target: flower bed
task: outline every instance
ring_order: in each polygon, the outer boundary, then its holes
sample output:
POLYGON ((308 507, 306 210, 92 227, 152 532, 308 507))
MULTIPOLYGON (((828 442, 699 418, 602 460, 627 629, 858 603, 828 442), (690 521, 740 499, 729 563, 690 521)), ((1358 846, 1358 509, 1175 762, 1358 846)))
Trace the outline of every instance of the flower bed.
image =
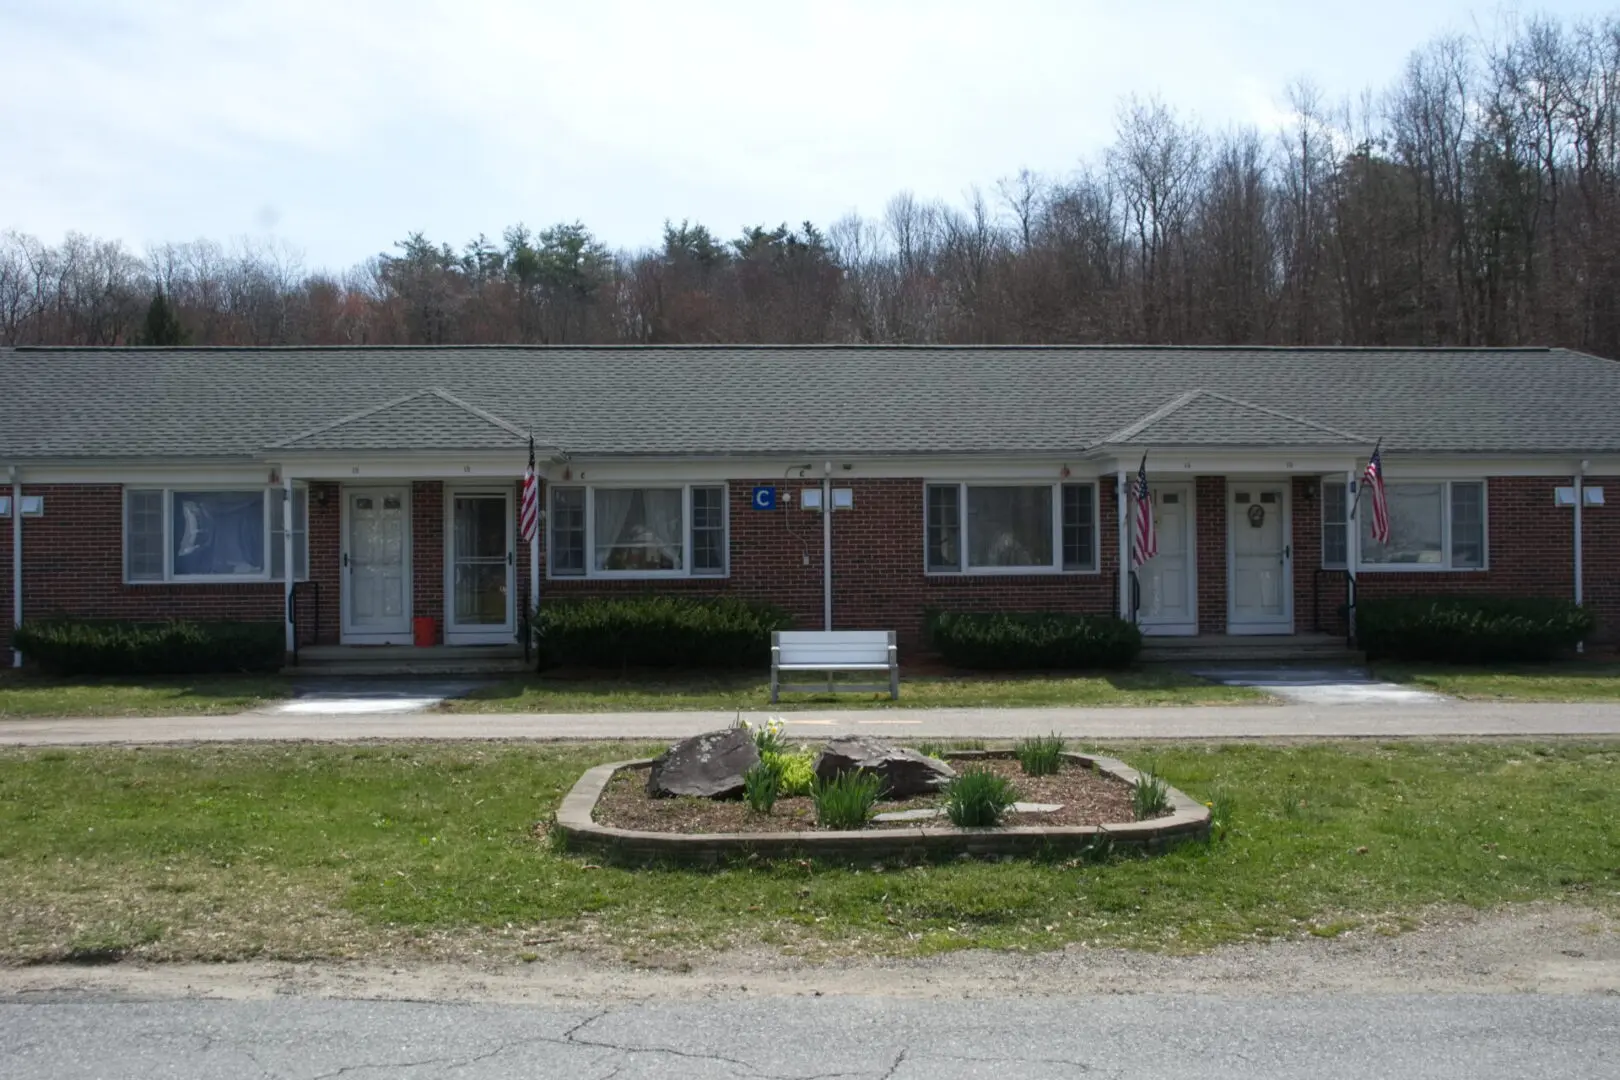
MULTIPOLYGON (((1020 801, 1064 804, 1062 811, 1042 814, 1009 813, 998 828, 956 828, 943 816, 918 821, 874 822, 865 829, 836 831, 818 828, 809 798, 783 798, 769 814, 756 813, 739 800, 651 799, 641 789, 650 760, 611 763, 589 770, 564 800, 557 816, 557 836, 567 847, 622 864, 674 863, 711 864, 737 858, 815 857, 833 859, 916 859, 971 855, 1077 854, 1120 845, 1156 850, 1209 835, 1210 810, 1175 789, 1166 789, 1166 810, 1159 816, 1136 821, 1131 798, 1140 775, 1120 760, 1065 752, 1059 773, 1042 778, 1022 775, 1012 753, 968 753, 946 755, 954 766, 987 768, 1006 775, 1018 788, 1020 801)), ((878 803, 876 813, 941 807, 942 795, 928 795, 898 803, 878 803)))

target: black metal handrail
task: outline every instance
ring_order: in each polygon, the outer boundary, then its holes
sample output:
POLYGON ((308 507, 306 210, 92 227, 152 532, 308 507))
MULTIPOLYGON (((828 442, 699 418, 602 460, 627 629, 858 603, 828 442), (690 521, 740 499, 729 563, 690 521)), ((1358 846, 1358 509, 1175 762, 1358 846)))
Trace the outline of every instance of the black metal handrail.
POLYGON ((1134 622, 1141 606, 1141 592, 1139 575, 1134 571, 1129 571, 1129 580, 1131 601, 1130 620, 1134 622))
POLYGON ((518 630, 522 643, 525 667, 529 664, 531 656, 531 626, 529 612, 529 600, 528 585, 525 581, 519 588, 519 597, 518 630))
POLYGON ((299 661, 300 633, 298 623, 298 599, 301 586, 306 587, 313 592, 313 622, 311 644, 318 642, 319 636, 321 605, 321 592, 320 581, 312 580, 296 581, 288 594, 287 603, 287 619, 292 628, 292 662, 296 666, 299 661))

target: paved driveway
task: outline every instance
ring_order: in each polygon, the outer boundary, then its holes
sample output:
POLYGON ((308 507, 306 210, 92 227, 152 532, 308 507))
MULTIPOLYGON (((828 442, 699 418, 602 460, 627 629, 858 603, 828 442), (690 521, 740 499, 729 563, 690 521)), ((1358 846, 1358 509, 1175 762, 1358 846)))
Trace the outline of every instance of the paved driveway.
POLYGON ((1191 673, 1221 684, 1259 688, 1284 700, 1315 705, 1353 705, 1409 707, 1442 704, 1450 700, 1443 695, 1374 678, 1366 669, 1354 667, 1307 667, 1290 665, 1258 666, 1217 665, 1189 669, 1191 673))

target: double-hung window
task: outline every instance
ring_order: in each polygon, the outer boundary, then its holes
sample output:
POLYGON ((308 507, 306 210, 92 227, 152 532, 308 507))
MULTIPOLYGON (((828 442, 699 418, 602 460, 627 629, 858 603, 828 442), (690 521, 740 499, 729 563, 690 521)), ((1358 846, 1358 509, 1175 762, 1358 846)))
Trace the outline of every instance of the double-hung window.
MULTIPOLYGON (((133 583, 284 580, 285 536, 282 513, 286 498, 284 488, 245 487, 241 488, 129 488, 125 490, 124 517, 125 580, 133 583)), ((295 580, 308 577, 308 517, 307 488, 294 488, 292 517, 295 580)))
POLYGON ((599 486, 553 486, 550 491, 549 574, 554 577, 724 576, 727 572, 727 505, 725 485, 669 485, 637 487, 599 486))
POLYGON ((1485 484, 1480 480, 1385 483, 1391 533, 1387 544, 1373 540, 1371 494, 1364 487, 1356 515, 1358 519, 1361 567, 1368 570, 1483 570, 1487 565, 1485 484))
POLYGON ((1095 484, 930 483, 925 486, 925 570, 930 573, 1094 572, 1097 568, 1097 501, 1095 484))

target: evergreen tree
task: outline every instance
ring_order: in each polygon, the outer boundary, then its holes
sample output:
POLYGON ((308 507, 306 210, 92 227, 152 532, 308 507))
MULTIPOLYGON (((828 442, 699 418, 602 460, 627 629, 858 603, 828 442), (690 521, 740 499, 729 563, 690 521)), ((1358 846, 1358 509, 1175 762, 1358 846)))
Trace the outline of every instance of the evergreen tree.
POLYGON ((177 316, 160 289, 155 292, 146 316, 144 329, 139 338, 139 344, 147 346, 177 346, 185 344, 186 336, 177 316))

